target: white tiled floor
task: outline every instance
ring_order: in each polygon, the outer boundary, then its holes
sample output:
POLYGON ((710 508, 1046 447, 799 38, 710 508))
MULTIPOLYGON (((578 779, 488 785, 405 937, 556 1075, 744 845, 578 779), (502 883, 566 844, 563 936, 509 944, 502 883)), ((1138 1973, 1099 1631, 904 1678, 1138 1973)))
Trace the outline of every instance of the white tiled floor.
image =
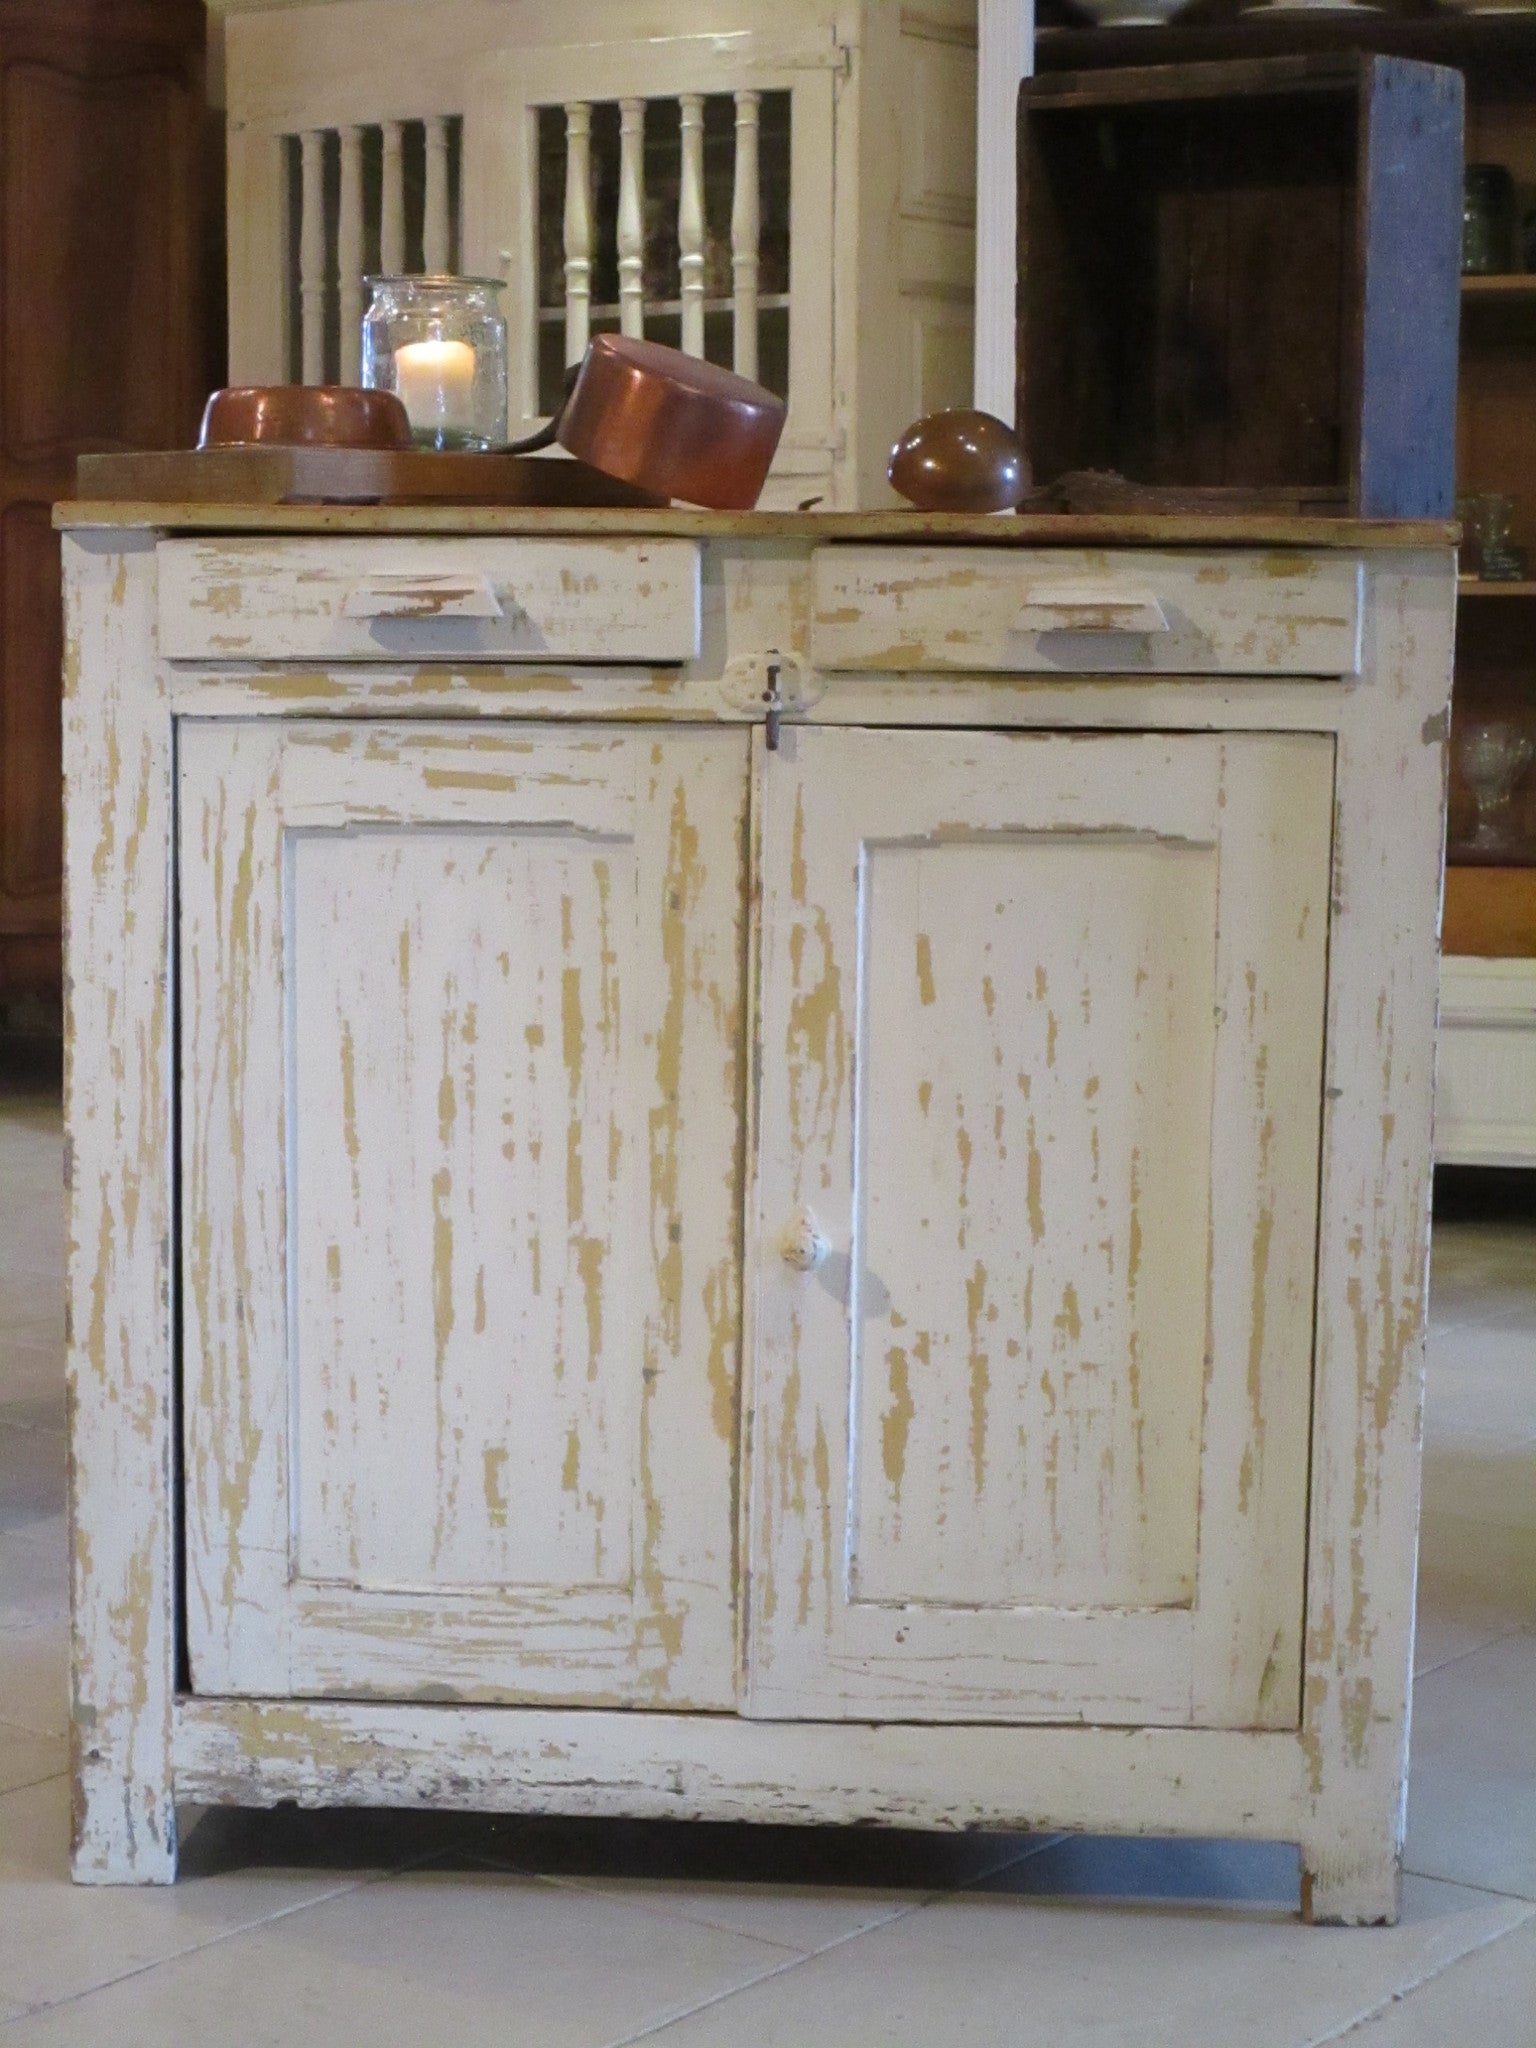
POLYGON ((1298 1926, 1294 1853, 1249 1845, 529 1823, 370 1813, 185 1816, 183 1879, 172 1891, 75 1891, 67 1884, 60 1147, 56 1101, 0 1084, 0 2034, 17 2048, 181 2048, 353 2048, 608 2048, 646 2038, 667 2047, 947 2048, 950 2043, 1309 2048, 1346 2040, 1365 2048, 1536 2048, 1536 1221, 1443 1224, 1436 1234, 1420 1625, 1405 1916, 1397 1929, 1342 1932, 1298 1926))

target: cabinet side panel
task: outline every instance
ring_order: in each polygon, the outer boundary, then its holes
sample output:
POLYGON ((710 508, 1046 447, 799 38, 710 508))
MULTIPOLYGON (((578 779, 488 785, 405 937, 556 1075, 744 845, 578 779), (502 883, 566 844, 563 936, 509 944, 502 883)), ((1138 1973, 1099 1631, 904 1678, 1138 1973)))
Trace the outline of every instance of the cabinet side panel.
POLYGON ((153 650, 154 560, 137 535, 102 542, 70 537, 64 551, 68 613, 65 665, 66 860, 69 946, 66 1094, 68 1354, 71 1478, 73 1872, 81 1882, 165 1882, 175 1874, 175 1827, 169 1756, 174 1672, 173 1356, 172 1352, 170 890, 170 721, 153 650))
POLYGON ((1455 597, 1453 554, 1377 557, 1368 575, 1367 687, 1352 699, 1338 746, 1339 825, 1334 860, 1318 1281, 1318 1323, 1302 1725, 1310 1813, 1303 1833, 1304 1893, 1313 1917, 1355 1922, 1396 1918, 1405 1801, 1421 1444, 1439 898, 1443 864, 1444 787, 1455 597))

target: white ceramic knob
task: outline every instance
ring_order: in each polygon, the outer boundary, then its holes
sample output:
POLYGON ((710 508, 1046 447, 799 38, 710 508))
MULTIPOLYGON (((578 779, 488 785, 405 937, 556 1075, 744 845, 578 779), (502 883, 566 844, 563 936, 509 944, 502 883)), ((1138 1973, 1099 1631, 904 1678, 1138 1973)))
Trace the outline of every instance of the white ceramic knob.
POLYGON ((813 1215, 808 1210, 802 1212, 787 1226, 781 1239, 781 1253, 786 1263, 802 1272, 812 1271, 820 1262, 828 1250, 827 1240, 819 1233, 813 1215))

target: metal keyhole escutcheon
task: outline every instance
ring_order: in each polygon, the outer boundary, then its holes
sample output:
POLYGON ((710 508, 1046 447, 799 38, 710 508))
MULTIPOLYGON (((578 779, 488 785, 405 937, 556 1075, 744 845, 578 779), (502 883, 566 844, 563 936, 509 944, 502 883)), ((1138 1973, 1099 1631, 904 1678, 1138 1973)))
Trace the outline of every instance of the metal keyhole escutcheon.
POLYGON ((778 751, 783 703, 779 687, 781 671, 780 663, 775 658, 767 664, 767 682, 763 694, 763 701, 766 708, 765 723, 767 748, 771 751, 778 751))

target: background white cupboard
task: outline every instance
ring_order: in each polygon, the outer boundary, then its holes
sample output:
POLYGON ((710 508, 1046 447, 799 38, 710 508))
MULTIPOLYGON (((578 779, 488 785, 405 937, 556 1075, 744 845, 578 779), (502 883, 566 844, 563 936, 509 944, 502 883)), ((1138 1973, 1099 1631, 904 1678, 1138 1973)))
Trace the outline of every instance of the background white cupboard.
POLYGON ((226 24, 231 380, 238 383, 350 376, 364 270, 444 267, 508 280, 511 433, 527 430, 552 407, 561 360, 576 359, 587 331, 619 326, 752 368, 788 395, 790 416, 764 504, 790 506, 812 496, 838 507, 888 502, 884 468, 892 440, 919 413, 971 400, 976 260, 976 0, 929 0, 915 9, 876 0, 717 1, 704 28, 688 0, 435 0, 331 0, 331 4, 229 14, 226 24))

